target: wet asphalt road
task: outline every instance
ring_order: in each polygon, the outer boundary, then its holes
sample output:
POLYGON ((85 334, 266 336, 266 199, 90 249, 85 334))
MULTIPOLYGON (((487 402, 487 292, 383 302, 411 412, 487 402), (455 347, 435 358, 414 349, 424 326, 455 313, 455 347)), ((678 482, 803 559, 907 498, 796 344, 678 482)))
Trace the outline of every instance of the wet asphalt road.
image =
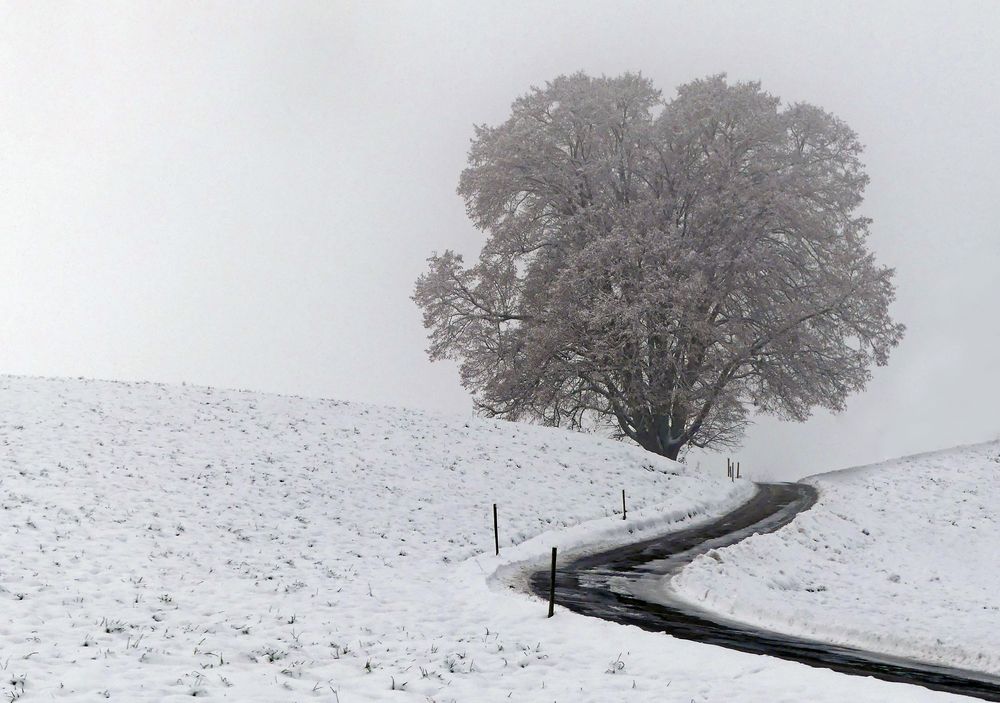
MULTIPOLYGON (((816 499, 815 489, 805 484, 758 484, 759 490, 749 502, 713 522, 557 564, 556 603, 576 612, 679 637, 746 652, 777 657, 846 673, 905 683, 1000 702, 1000 679, 982 673, 933 665, 775 633, 734 622, 691 607, 672 598, 668 590, 658 586, 664 577, 675 573, 697 556, 713 549, 733 544, 752 534, 772 532, 789 523, 796 514, 811 507, 816 499)), ((548 599, 551 575, 548 568, 531 574, 528 582, 533 593, 548 599)))

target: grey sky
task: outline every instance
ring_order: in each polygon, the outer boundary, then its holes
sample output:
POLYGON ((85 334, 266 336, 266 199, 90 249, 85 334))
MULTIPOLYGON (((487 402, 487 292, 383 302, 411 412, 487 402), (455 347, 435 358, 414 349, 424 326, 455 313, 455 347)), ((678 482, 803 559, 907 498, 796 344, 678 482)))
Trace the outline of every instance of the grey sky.
POLYGON ((616 3, 22 3, 0 4, 0 372, 188 382, 341 398, 460 412, 472 407, 451 365, 427 363, 418 309, 407 298, 429 252, 451 247, 474 257, 482 240, 467 221, 455 189, 474 123, 498 123, 528 86, 580 68, 594 74, 641 70, 669 95, 682 82, 725 70, 733 79, 756 79, 784 100, 813 102, 843 117, 863 138, 871 181, 864 212, 875 219, 872 244, 881 261, 898 269, 896 315, 910 330, 889 364, 840 417, 818 416, 803 426, 764 420, 751 430, 741 456, 746 466, 784 478, 960 443, 996 438, 1000 432, 1000 313, 1000 234, 996 223, 1000 189, 1000 4, 964 2, 616 3))

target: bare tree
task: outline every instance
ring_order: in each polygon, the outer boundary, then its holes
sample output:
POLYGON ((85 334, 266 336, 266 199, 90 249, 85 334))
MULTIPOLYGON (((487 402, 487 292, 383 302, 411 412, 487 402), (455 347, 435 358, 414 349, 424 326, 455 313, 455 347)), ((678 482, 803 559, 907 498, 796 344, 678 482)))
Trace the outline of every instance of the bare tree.
POLYGON ((854 133, 836 117, 806 103, 783 106, 756 83, 728 84, 722 75, 683 85, 669 103, 643 76, 595 77, 577 74, 558 78, 514 101, 510 118, 498 127, 478 126, 458 189, 473 223, 488 235, 477 265, 465 267, 461 256, 450 251, 429 258, 429 270, 418 279, 413 297, 423 311, 431 359, 459 358, 463 385, 473 391, 479 411, 508 419, 529 418, 576 428, 603 422, 648 450, 674 459, 684 446, 729 446, 739 441, 752 410, 803 421, 815 406, 841 411, 849 394, 864 389, 873 363, 883 366, 904 332, 887 311, 894 297, 892 270, 877 265, 866 244, 870 221, 857 213, 868 178, 859 159, 862 147, 854 133))

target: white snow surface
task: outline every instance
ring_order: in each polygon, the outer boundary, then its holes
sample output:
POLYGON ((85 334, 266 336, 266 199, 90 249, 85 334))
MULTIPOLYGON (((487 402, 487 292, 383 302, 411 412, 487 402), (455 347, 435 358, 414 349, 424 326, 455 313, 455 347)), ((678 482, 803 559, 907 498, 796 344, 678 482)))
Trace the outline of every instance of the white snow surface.
POLYGON ((907 457, 883 463, 814 476, 806 480, 819 488, 818 504, 775 533, 759 535, 697 558, 666 586, 688 601, 738 620, 774 630, 919 660, 1000 675, 1000 487, 1000 443, 993 442, 907 457))
POLYGON ((552 545, 567 548, 635 539, 633 532, 684 526, 730 509, 751 494, 748 482, 727 483, 721 466, 709 476, 616 442, 551 429, 339 402, 203 388, 0 376, 0 699, 26 701, 181 701, 197 696, 238 701, 706 701, 944 701, 955 697, 697 644, 581 616, 562 610, 547 620, 545 603, 510 588, 496 573, 526 560, 545 560, 552 545), (492 503, 499 503, 502 553, 493 556, 492 503), (628 521, 618 513, 621 488, 628 490, 628 521))

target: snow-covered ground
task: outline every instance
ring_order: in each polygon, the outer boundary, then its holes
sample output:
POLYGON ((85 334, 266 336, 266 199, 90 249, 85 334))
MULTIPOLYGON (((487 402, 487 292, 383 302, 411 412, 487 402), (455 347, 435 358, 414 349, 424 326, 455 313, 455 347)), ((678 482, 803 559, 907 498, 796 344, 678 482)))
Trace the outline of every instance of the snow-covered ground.
POLYGON ((909 457, 808 478, 820 490, 817 504, 779 532, 754 537, 699 557, 673 580, 668 586, 691 602, 742 621, 780 631, 917 659, 1000 675, 1000 465, 1000 443, 994 442, 909 457))
POLYGON ((501 566, 546 556, 550 548, 629 539, 628 530, 687 525, 745 500, 751 486, 725 481, 723 466, 702 474, 622 444, 549 429, 337 402, 190 387, 0 377, 0 701, 179 701, 195 696, 251 702, 302 701, 811 701, 960 700, 950 696, 682 641, 561 611, 546 620, 544 603, 512 590, 494 575, 501 566), (502 557, 492 555, 492 502, 500 506, 502 557), (621 488, 629 491, 629 520, 618 513, 621 488))

